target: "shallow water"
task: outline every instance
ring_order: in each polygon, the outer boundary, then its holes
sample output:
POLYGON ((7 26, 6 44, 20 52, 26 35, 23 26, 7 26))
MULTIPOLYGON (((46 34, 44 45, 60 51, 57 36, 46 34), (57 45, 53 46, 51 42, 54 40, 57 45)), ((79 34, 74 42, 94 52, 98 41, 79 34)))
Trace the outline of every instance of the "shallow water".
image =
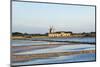
POLYGON ((29 65, 34 64, 32 65, 37 64, 44 64, 57 63, 63 63, 67 62, 65 63, 70 62, 75 62, 88 61, 95 61, 95 55, 96 57, 95 53, 91 53, 87 54, 80 54, 67 56, 53 57, 44 59, 40 59, 34 60, 34 59, 26 62, 14 63, 12 64, 15 65, 29 65))
POLYGON ((67 42, 65 41, 69 41, 73 42, 71 41, 75 42, 79 42, 82 43, 80 42, 85 43, 95 43, 96 39, 95 41, 95 37, 85 37, 81 38, 33 38, 29 40, 12 40, 12 46, 25 46, 34 45, 38 45, 51 44, 60 44, 64 43, 63 44, 67 42))
POLYGON ((77 37, 79 38, 75 37, 76 38, 72 37, 74 38, 34 38, 31 40, 42 40, 46 41, 44 40, 49 41, 55 41, 60 42, 58 41, 62 42, 60 41, 64 42, 65 41, 66 42, 67 41, 80 42, 93 43, 95 42, 95 37, 77 37))
POLYGON ((54 42, 42 41, 37 41, 25 40, 12 40, 12 46, 26 46, 35 45, 39 45, 52 44, 64 44, 64 42, 60 43, 62 42, 54 42))
POLYGON ((17 55, 22 55, 31 54, 35 54, 48 53, 61 52, 69 52, 76 51, 89 50, 95 50, 95 45, 85 44, 86 45, 82 44, 84 45, 80 44, 82 45, 63 45, 58 47, 52 48, 48 48, 35 50, 28 51, 17 53, 14 54, 17 55))
MULTIPOLYGON (((57 38, 59 39, 55 38, 49 38, 51 39, 47 38, 42 38, 44 39, 38 38, 33 38, 35 39, 27 40, 12 40, 12 46, 17 46, 21 47, 25 46, 29 46, 33 45, 33 46, 32 48, 28 48, 27 50, 19 48, 12 48, 12 52, 14 53, 14 55, 21 55, 36 54, 48 53, 63 52, 69 52, 78 51, 91 50, 95 50, 95 44, 78 44, 74 43, 74 44, 66 42, 59 42, 60 41, 69 41, 67 40, 71 41, 75 41, 86 42, 92 43, 95 42, 95 38, 57 38), (54 46, 54 45, 51 47, 52 44, 55 44, 59 46, 54 46), (14 52, 13 51, 15 50, 16 51, 16 50, 20 52, 14 52), (46 47, 44 46, 49 45, 46 47), (62 44, 60 45, 57 44, 62 44), (56 42, 57 40, 58 42, 56 42), (46 40, 48 41, 45 41, 46 40), (42 49, 39 49, 40 48, 42 49)), ((23 65, 38 64, 42 64, 57 63, 73 62, 88 61, 95 61, 95 53, 90 53, 86 54, 77 54, 65 56, 53 57, 46 58, 42 59, 38 59, 37 57, 37 59, 33 59, 28 61, 18 62, 12 62, 12 65, 23 65)))

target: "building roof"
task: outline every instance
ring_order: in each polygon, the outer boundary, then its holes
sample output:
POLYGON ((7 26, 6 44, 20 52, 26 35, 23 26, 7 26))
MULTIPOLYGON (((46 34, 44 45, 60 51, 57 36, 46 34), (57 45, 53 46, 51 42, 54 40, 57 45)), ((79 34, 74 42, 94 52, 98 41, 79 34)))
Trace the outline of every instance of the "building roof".
POLYGON ((58 31, 54 32, 51 33, 61 33, 63 32, 66 33, 73 33, 70 31, 58 31))

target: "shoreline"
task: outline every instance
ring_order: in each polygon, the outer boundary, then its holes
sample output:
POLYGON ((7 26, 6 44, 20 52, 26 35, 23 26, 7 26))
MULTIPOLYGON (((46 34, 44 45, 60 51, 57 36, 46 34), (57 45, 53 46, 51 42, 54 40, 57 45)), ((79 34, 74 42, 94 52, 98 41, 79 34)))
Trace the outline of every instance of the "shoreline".
POLYGON ((79 44, 96 44, 96 42, 91 42, 93 43, 88 42, 84 42, 74 41, 60 41, 48 40, 32 40, 31 38, 27 38, 25 39, 11 39, 14 40, 26 40, 35 41, 39 41, 52 42, 62 42, 66 43, 79 44))
MULTIPOLYGON (((11 39, 19 39, 26 38, 24 39, 30 38, 28 39, 33 38, 78 38, 79 37, 79 38, 83 37, 87 37, 85 36, 74 36, 64 37, 54 37, 42 36, 34 36, 30 37, 18 36, 11 36, 11 39)), ((94 36, 87 36, 88 37, 96 37, 94 36)))

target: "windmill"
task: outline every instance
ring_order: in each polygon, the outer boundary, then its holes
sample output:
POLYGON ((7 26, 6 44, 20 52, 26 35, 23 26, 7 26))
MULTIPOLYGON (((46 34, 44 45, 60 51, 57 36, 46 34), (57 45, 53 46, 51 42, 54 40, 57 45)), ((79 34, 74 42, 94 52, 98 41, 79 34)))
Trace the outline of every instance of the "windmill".
POLYGON ((49 33, 53 33, 54 31, 54 27, 52 26, 50 26, 49 31, 49 33))

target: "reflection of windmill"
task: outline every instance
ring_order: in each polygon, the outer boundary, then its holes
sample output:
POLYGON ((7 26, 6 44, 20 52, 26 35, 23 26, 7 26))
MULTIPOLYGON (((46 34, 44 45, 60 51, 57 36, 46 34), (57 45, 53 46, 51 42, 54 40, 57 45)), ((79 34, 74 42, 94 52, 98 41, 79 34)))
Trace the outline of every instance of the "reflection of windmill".
POLYGON ((54 27, 52 26, 50 26, 49 31, 49 33, 53 33, 54 31, 54 27))

